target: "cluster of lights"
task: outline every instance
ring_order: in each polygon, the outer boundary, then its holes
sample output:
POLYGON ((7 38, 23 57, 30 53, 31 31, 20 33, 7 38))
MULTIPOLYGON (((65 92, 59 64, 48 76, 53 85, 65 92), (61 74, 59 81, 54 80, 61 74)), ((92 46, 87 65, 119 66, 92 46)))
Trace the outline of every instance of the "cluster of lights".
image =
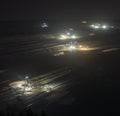
POLYGON ((92 24, 91 27, 95 29, 106 29, 108 27, 106 25, 96 24, 92 24))
POLYGON ((68 29, 70 30, 64 31, 66 32, 60 35, 60 39, 64 40, 67 39, 76 39, 77 37, 75 33, 74 32, 73 28, 68 29))
POLYGON ((76 39, 77 38, 76 35, 72 35, 68 33, 66 34, 64 34, 60 35, 60 39, 64 40, 67 39, 76 39))
POLYGON ((73 41, 70 42, 65 45, 65 50, 70 51, 75 51, 79 49, 79 47, 82 47, 82 45, 78 45, 80 44, 76 41, 73 42, 73 41))
POLYGON ((71 42, 67 44, 66 43, 66 47, 68 51, 75 51, 77 48, 76 42, 71 42))
POLYGON ((72 51, 75 50, 76 50, 76 46, 74 45, 70 45, 68 48, 68 50, 72 51))
POLYGON ((45 85, 41 88, 43 88, 45 92, 50 92, 54 90, 53 86, 47 85, 45 85))
POLYGON ((23 91, 28 92, 32 91, 32 88, 30 87, 25 87, 25 90, 23 91))
POLYGON ((29 84, 24 81, 20 81, 16 82, 10 83, 10 86, 15 90, 20 93, 26 94, 33 91, 33 88, 31 84, 29 84))
POLYGON ((44 22, 41 26, 43 28, 47 28, 48 27, 47 23, 44 22))
POLYGON ((83 45, 79 45, 78 43, 78 45, 74 43, 71 43, 66 45, 66 49, 64 50, 71 51, 88 51, 96 49, 94 48, 88 48, 90 47, 83 45))

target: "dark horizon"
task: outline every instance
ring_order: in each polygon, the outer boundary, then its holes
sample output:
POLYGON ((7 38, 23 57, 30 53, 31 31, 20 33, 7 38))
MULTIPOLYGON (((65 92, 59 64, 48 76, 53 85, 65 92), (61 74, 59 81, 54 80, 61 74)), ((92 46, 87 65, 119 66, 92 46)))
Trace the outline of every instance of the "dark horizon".
POLYGON ((89 18, 96 18, 100 19, 104 18, 111 19, 120 19, 119 12, 120 11, 119 2, 113 1, 106 2, 108 1, 94 1, 96 0, 90 1, 78 1, 80 2, 72 1, 60 1, 62 2, 54 1, 34 1, 34 2, 30 0, 28 2, 27 0, 23 2, 23 1, 17 2, 13 0, 14 1, 1 1, 0 6, 0 20, 38 20, 42 19, 55 20, 70 20, 68 19, 74 20, 78 20, 82 18, 84 19, 89 18))

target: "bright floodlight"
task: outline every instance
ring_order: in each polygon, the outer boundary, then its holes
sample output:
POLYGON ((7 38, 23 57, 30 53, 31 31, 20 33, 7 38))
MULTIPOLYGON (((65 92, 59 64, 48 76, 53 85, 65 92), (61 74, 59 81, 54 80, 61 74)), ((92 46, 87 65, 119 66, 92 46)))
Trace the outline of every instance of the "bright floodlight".
POLYGON ((60 38, 64 40, 65 39, 67 39, 67 36, 65 35, 61 35, 61 37, 60 38))
POLYGON ((73 34, 72 39, 75 39, 77 37, 74 35, 73 34))
POLYGON ((97 25, 95 25, 94 28, 97 29, 100 27, 97 25))
POLYGON ((105 25, 103 25, 102 28, 105 29, 108 27, 105 25))
POLYGON ((91 27, 96 29, 100 28, 99 25, 96 25, 92 24, 91 27))
POLYGON ((29 76, 26 76, 25 79, 29 79, 29 76))
POLYGON ((94 27, 96 25, 91 25, 91 27, 94 27))
POLYGON ((25 92, 31 91, 31 88, 29 87, 25 87, 25 92))
POLYGON ((81 48, 82 46, 83 45, 78 46, 81 48))

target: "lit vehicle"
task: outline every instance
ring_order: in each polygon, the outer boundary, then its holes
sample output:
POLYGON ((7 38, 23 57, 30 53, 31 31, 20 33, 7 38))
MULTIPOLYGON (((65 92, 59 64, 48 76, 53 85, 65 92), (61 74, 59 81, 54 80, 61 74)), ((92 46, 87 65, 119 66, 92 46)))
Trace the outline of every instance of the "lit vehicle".
POLYGON ((54 87, 49 85, 45 85, 41 87, 43 90, 43 91, 48 92, 50 92, 54 90, 54 87))
POLYGON ((68 50, 72 51, 75 50, 76 50, 76 46, 74 45, 70 45, 68 48, 68 50))
POLYGON ((91 27, 95 29, 107 29, 109 27, 107 25, 96 23, 97 24, 92 24, 91 27))
POLYGON ((41 26, 43 28, 47 28, 48 27, 47 23, 44 22, 41 26))
POLYGON ((65 45, 67 46, 65 46, 68 51, 73 51, 77 50, 78 46, 79 48, 79 43, 75 41, 76 42, 71 42, 67 44, 65 45))
POLYGON ((65 33, 67 34, 62 34, 60 35, 60 39, 64 40, 67 39, 76 39, 77 37, 74 33, 73 35, 69 33, 65 33))
POLYGON ((62 40, 69 39, 74 39, 78 38, 74 32, 72 28, 71 28, 67 31, 64 32, 66 33, 61 34, 59 38, 62 40))

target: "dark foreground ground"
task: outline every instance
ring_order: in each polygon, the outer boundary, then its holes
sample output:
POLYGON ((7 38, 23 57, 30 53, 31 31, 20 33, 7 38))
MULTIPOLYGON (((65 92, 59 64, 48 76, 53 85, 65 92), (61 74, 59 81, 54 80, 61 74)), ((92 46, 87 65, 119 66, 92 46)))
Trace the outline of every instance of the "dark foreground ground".
MULTIPOLYGON (((6 78, 10 80, 17 77, 13 74, 18 73, 22 75, 26 73, 32 76, 36 76, 51 70, 56 70, 54 69, 59 68, 70 67, 71 71, 69 74, 62 77, 63 79, 67 80, 71 79, 70 85, 68 90, 68 94, 64 95, 58 99, 39 102, 35 102, 35 104, 31 105, 30 108, 35 112, 41 115, 41 111, 44 110, 48 116, 64 116, 71 115, 69 116, 78 115, 90 115, 94 113, 94 114, 99 115, 110 115, 108 114, 116 115, 119 113, 120 95, 120 76, 119 72, 120 60, 119 62, 120 56, 119 51, 115 51, 106 53, 102 53, 101 51, 96 51, 98 52, 89 52, 85 53, 81 52, 77 53, 71 53, 64 56, 55 57, 51 55, 39 55, 35 56, 27 55, 18 55, 6 57, 1 57, 1 67, 3 66, 7 71, 1 74, 1 80, 4 76, 4 80, 6 78)), ((41 99, 40 97, 39 100, 41 99)))

